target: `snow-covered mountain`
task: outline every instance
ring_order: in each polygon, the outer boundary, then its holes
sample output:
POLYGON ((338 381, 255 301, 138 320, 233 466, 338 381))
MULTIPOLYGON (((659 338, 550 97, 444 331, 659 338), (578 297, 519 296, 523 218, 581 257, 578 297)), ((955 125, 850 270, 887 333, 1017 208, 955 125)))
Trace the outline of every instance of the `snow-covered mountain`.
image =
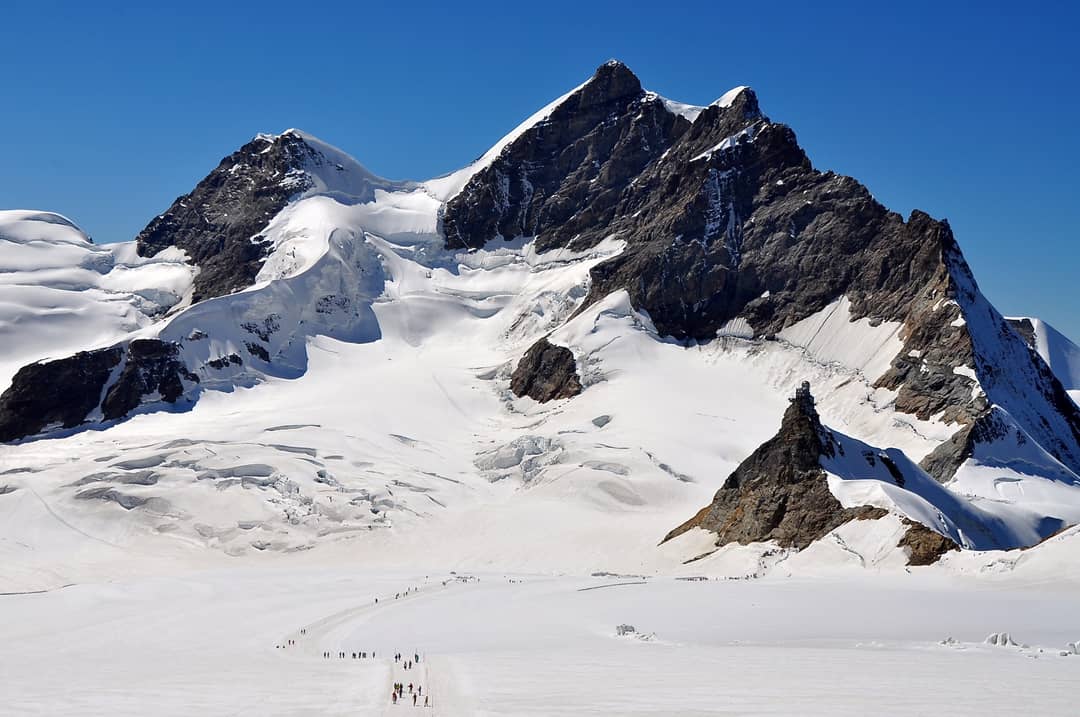
POLYGON ((0 334, 8 347, 0 363, 0 522, 19 542, 2 542, 3 558, 27 582, 54 583, 94 563, 86 553, 199 551, 232 555, 345 547, 372 560, 421 556, 432 561, 568 570, 671 570, 727 541, 805 548, 858 517, 892 536, 902 517, 908 542, 890 548, 916 557, 936 538, 973 550, 1027 547, 1080 518, 1080 410, 1075 402, 1080 350, 1041 321, 1004 319, 981 294, 947 223, 915 211, 907 220, 883 207, 856 180, 813 169, 791 129, 764 116, 752 89, 737 87, 706 108, 689 106, 647 91, 625 65, 610 61, 582 84, 537 112, 465 169, 420 183, 382 180, 342 151, 298 130, 253 138, 126 244, 95 246, 70 220, 44 212, 0 212, 0 334), (799 458, 783 452, 755 472, 743 462, 763 453, 802 381, 813 386, 818 447, 799 458), (744 530, 725 524, 730 494, 750 472, 768 495, 735 496, 744 530), (794 537, 774 528, 802 521, 810 498, 819 519, 794 537), (806 462, 798 482, 776 486, 778 466, 806 462), (658 547, 656 543, 708 502, 698 519, 658 547))

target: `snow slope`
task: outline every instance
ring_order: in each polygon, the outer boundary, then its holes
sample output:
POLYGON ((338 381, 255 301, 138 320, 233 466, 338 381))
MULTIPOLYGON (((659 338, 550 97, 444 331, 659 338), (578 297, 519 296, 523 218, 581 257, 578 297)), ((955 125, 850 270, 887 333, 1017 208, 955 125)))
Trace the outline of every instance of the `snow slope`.
POLYGON ((1080 403, 1080 347, 1043 320, 1033 318, 1019 320, 1029 320, 1034 330, 1035 349, 1074 400, 1080 403))
POLYGON ((25 364, 41 359, 61 357, 80 350, 106 345, 141 327, 148 326, 167 311, 182 304, 191 287, 193 269, 180 251, 170 249, 150 259, 139 257, 132 242, 96 246, 72 221, 55 213, 22 210, 0 210, 0 346, 0 390, 6 388, 15 372, 25 364))
MULTIPOLYGON (((837 455, 821 459, 828 476, 830 490, 845 508, 872 505, 890 510, 920 523, 950 538, 963 548, 978 550, 1019 548, 1034 545, 1068 524, 1080 522, 1080 482, 1059 464, 1060 480, 1052 481, 1036 474, 1020 480, 1009 500, 999 491, 976 490, 975 468, 965 466, 964 474, 947 487, 940 484, 897 449, 880 449, 849 437, 831 433, 837 455)), ((1044 462, 1049 457, 1043 453, 1036 458, 1044 462)), ((994 483, 1007 479, 993 478, 994 483)))

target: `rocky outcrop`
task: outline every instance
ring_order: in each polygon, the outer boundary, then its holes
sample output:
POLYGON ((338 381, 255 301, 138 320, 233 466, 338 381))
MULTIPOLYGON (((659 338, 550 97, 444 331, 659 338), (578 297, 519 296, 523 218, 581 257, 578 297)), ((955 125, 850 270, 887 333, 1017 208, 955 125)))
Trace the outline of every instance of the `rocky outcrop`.
POLYGON ((907 519, 903 522, 909 526, 899 542, 898 547, 905 549, 908 554, 907 565, 912 566, 925 566, 935 563, 948 552, 960 550, 959 546, 951 539, 936 532, 919 523, 907 519))
POLYGON ((781 546, 802 549, 844 523, 859 517, 868 517, 864 511, 843 508, 829 490, 826 475, 820 463, 822 455, 833 455, 834 447, 807 391, 805 396, 795 398, 785 413, 778 433, 752 453, 726 480, 710 504, 689 520, 673 530, 664 538, 665 542, 695 527, 717 533, 717 545, 774 541, 781 546))
POLYGON ((103 390, 115 367, 119 366, 124 353, 122 348, 114 347, 90 352, 80 352, 70 357, 28 365, 18 371, 7 390, 0 394, 0 441, 9 442, 39 433, 48 427, 72 428, 80 424, 100 403, 103 390))
POLYGON ((570 349, 552 344, 545 337, 536 342, 526 353, 519 362, 512 375, 510 386, 513 393, 519 397, 528 396, 541 403, 553 400, 573 397, 581 393, 583 388, 576 370, 576 362, 570 349))
POLYGON ((186 385, 198 384, 199 378, 188 371, 180 361, 176 344, 155 339, 138 339, 124 345, 78 353, 70 357, 28 365, 17 373, 8 389, 0 397, 0 441, 9 442, 38 434, 52 427, 73 428, 89 421, 99 412, 101 420, 112 420, 124 417, 141 404, 156 401, 173 404, 185 394, 186 385))
POLYGON ((318 160, 317 152, 295 132, 275 136, 259 136, 226 158, 189 193, 176 199, 166 212, 155 218, 137 236, 138 252, 144 256, 151 256, 170 246, 180 247, 200 270, 194 279, 193 300, 197 301, 234 292, 252 284, 270 248, 262 241, 261 233, 293 196, 310 188, 313 180, 301 170, 309 162, 318 160))
POLYGON ((936 448, 920 462, 920 467, 939 482, 944 483, 951 479, 962 464, 973 455, 976 445, 981 444, 990 444, 1008 436, 1012 429, 999 411, 990 410, 971 423, 965 426, 936 448))
POLYGON ((188 371, 179 358, 179 346, 174 343, 151 339, 133 340, 127 347, 126 358, 122 371, 106 393, 101 405, 103 417, 106 421, 125 417, 149 397, 171 404, 176 402, 185 392, 184 379, 194 384, 199 382, 198 377, 188 371))

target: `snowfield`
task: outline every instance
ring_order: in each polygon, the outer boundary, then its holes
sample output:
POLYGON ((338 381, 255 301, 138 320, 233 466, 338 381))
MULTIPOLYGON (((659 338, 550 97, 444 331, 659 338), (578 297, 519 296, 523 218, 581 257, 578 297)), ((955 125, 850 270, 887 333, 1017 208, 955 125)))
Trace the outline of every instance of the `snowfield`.
POLYGON ((899 715, 932 712, 967 715, 1001 712, 1073 715, 1080 686, 1080 655, 1061 653, 1080 636, 1076 584, 1049 588, 1013 577, 1007 582, 927 576, 701 581, 625 576, 567 577, 486 573, 475 576, 306 565, 280 564, 74 586, 41 595, 3 596, 0 626, 0 714, 143 715, 149 709, 159 715, 391 715, 423 709, 389 703, 392 682, 417 682, 433 702, 423 713, 441 715, 718 715, 722 714, 899 715), (1025 646, 987 646, 985 638, 1004 631, 1025 646), (392 654, 421 655, 414 670, 395 669, 392 654), (618 624, 633 625, 636 634, 616 636, 618 624), (352 652, 374 652, 375 658, 353 659, 352 652))

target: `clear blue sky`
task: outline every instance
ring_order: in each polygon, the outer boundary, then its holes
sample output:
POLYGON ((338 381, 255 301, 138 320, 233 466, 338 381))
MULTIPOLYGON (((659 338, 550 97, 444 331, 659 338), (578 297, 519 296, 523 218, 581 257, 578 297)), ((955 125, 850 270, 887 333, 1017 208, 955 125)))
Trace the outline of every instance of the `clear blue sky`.
POLYGON ((596 66, 613 56, 627 62, 648 88, 682 101, 706 104, 734 85, 751 84, 770 118, 792 125, 816 166, 856 176, 886 205, 905 214, 915 207, 949 219, 984 291, 1004 313, 1039 315, 1080 340, 1078 269, 1080 230, 1080 14, 1074 3, 848 2, 533 2, 161 3, 6 1, 0 21, 0 207, 50 209, 71 216, 99 241, 127 240, 254 133, 299 127, 343 148, 376 172, 392 178, 427 178, 465 165, 531 112, 586 78, 596 66))

